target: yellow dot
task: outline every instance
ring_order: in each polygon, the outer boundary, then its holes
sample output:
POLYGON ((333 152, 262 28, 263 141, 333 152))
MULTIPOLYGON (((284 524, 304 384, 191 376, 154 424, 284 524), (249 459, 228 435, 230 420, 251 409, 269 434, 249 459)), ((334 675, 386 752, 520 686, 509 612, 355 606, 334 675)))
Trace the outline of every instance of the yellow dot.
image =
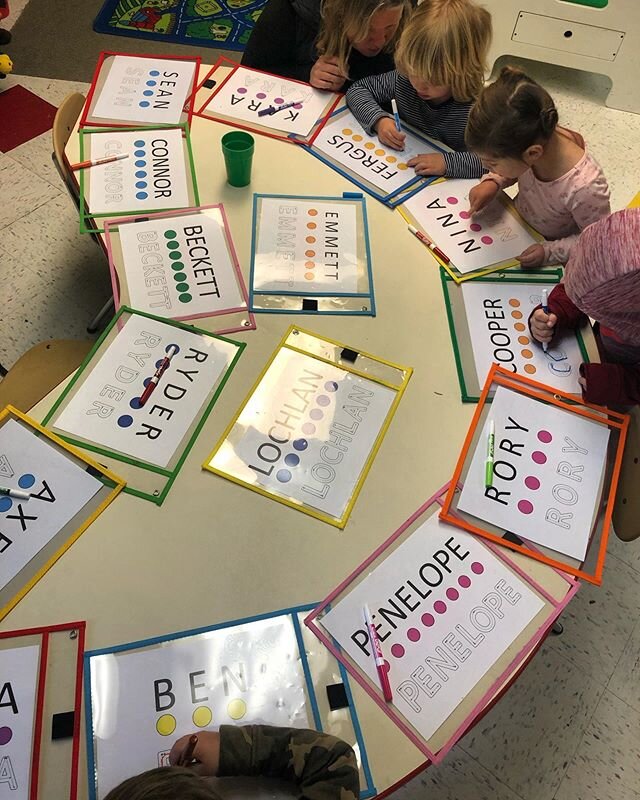
POLYGON ((524 358, 532 358, 533 356, 533 352, 529 349, 524 349, 520 352, 524 358))
POLYGON ((309 280, 309 281, 313 280, 315 276, 313 272, 309 272, 305 273, 305 279, 309 280))
POLYGON ((346 128, 342 130, 342 134, 346 136, 350 136, 352 134, 352 130, 348 128, 346 128))
POLYGON ((311 230, 313 230, 317 228, 317 224, 314 222, 309 222, 306 227, 311 230))
POLYGON ((516 310, 511 312, 511 316, 516 319, 521 319, 523 315, 522 312, 516 310))
POLYGON ((314 258, 316 253, 312 250, 308 250, 306 251, 305 252, 305 256, 308 258, 314 258))
POLYGON ((514 298, 513 298, 509 300, 509 305, 516 308, 520 306, 520 301, 514 298))
POLYGON ((536 372, 536 368, 534 365, 530 364, 526 364, 524 367, 524 371, 528 373, 529 374, 535 374, 536 372))
POLYGON ((370 150, 375 148, 375 144, 371 142, 369 142, 364 145, 364 147, 369 150, 370 150))
POLYGON ((156 723, 156 729, 159 734, 163 736, 171 735, 175 731, 176 725, 176 719, 170 714, 164 714, 159 717, 156 723))
POLYGON ((515 322, 514 327, 517 331, 521 332, 526 330, 526 326, 522 323, 516 323, 515 322))
POLYGON ((227 707, 227 711, 228 715, 231 719, 238 720, 242 718, 246 713, 247 708, 245 702, 241 699, 235 699, 230 701, 227 707))
POLYGON ((398 169, 401 170, 406 170, 408 167, 406 163, 399 163, 398 165, 398 169))
POLYGON ((310 269, 314 269, 315 267, 315 263, 312 261, 306 261, 305 264, 305 268, 310 269))
POLYGON ((528 337, 524 336, 520 336, 519 338, 518 336, 518 342, 523 345, 527 345, 530 343, 530 339, 528 337))
POLYGON ((383 156, 385 154, 385 150, 381 149, 377 149, 375 152, 375 155, 379 156, 383 156))
POLYGON ((196 727, 204 728, 210 724, 212 720, 212 713, 210 708, 206 706, 199 706, 194 711, 192 716, 193 722, 196 727))
POLYGON ((313 209, 309 209, 307 213, 308 213, 309 216, 316 216, 318 212, 317 210, 312 208, 313 209))
POLYGON ((397 160, 397 158, 393 156, 387 156, 385 160, 389 163, 395 163, 397 160))
POLYGON ((316 242, 316 238, 313 236, 309 236, 305 238, 305 241, 310 244, 312 244, 316 242))
POLYGON ((358 142, 362 141, 363 137, 361 135, 357 134, 356 134, 352 137, 354 141, 358 142))

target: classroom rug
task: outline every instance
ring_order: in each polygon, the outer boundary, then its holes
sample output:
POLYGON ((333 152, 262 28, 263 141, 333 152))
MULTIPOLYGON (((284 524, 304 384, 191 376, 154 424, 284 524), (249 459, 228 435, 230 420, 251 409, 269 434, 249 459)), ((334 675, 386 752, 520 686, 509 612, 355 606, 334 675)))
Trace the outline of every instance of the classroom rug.
POLYGON ((0 92, 0 141, 0 152, 5 153, 51 129, 57 108, 18 84, 0 92))
POLYGON ((267 0, 106 0, 94 23, 94 31, 101 33, 112 34, 184 44, 194 44, 242 51, 267 0))

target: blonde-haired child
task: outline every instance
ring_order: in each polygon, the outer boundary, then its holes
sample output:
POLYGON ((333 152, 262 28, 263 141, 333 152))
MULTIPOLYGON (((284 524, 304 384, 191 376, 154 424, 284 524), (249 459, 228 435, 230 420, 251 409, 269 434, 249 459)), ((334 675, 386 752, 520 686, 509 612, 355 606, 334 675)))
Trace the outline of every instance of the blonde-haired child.
POLYGON ((551 97, 545 89, 519 69, 504 67, 495 82, 485 88, 470 113, 466 133, 467 146, 479 156, 490 171, 470 193, 470 212, 476 213, 493 200, 499 190, 517 182, 519 190, 514 203, 522 217, 548 240, 543 244, 532 245, 517 257, 524 267, 567 262, 581 229, 610 213, 608 184, 600 166, 586 149, 582 135, 558 125, 558 113, 551 97))
POLYGON ((412 16, 401 35, 395 55, 396 70, 357 81, 347 92, 347 101, 354 115, 369 132, 377 132, 380 141, 393 149, 403 150, 406 135, 396 129, 393 117, 389 112, 391 99, 396 100, 400 118, 431 137, 444 143, 456 152, 421 155, 407 162, 419 175, 442 175, 467 178, 479 177, 483 171, 480 158, 466 151, 464 132, 471 105, 482 89, 484 65, 491 37, 491 16, 485 9, 470 0, 424 0, 412 16))

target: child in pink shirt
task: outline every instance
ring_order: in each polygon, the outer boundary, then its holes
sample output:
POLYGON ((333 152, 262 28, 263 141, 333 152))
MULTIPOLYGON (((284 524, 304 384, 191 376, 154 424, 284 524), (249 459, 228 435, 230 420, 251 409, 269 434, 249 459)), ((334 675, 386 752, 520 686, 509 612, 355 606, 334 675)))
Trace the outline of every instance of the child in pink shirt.
POLYGON ((610 213, 608 184, 600 166, 586 150, 583 138, 577 133, 558 126, 558 114, 552 99, 544 89, 520 70, 505 66, 495 82, 485 88, 470 112, 465 135, 467 147, 478 154, 489 172, 469 194, 471 214, 477 213, 494 199, 499 190, 517 182, 519 191, 514 204, 526 222, 544 236, 547 241, 527 248, 518 258, 523 267, 535 267, 544 264, 566 263, 579 234, 585 227, 610 213))

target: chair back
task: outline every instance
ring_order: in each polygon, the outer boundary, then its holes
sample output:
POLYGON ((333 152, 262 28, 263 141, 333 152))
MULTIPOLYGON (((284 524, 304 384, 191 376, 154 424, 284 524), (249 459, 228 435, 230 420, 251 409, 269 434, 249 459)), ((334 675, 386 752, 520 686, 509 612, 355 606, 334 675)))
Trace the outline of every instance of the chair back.
POLYGON ((80 115, 85 102, 85 97, 79 93, 72 93, 63 100, 58 109, 55 116, 52 129, 53 150, 52 158, 65 185, 77 206, 78 202, 78 192, 77 185, 71 174, 64 156, 65 148, 80 115))

